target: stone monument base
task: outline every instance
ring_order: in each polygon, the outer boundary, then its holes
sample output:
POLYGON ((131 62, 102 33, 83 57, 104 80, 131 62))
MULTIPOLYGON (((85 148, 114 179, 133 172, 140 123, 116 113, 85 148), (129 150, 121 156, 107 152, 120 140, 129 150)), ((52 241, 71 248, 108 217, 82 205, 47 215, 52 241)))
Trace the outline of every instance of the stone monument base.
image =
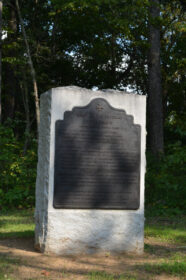
POLYGON ((35 235, 35 247, 42 252, 49 253, 54 253, 59 255, 103 253, 105 252, 116 253, 131 252, 142 253, 144 245, 144 185, 145 163, 145 141, 146 137, 145 120, 145 115, 146 97, 117 91, 94 91, 83 89, 76 87, 65 87, 52 89, 41 96, 41 118, 39 136, 38 161, 36 189, 36 201, 35 220, 36 224, 35 235), (87 106, 94 98, 103 98, 114 108, 124 110, 126 114, 132 116, 134 124, 140 125, 141 129, 140 150, 140 190, 139 207, 137 210, 105 209, 54 209, 54 177, 55 155, 55 127, 56 121, 64 119, 64 113, 71 110, 77 106, 87 106))
POLYGON ((126 213, 122 210, 58 210, 58 212, 48 212, 48 223, 47 227, 46 240, 37 240, 40 242, 39 246, 42 252, 49 253, 54 253, 60 255, 81 254, 104 253, 104 252, 117 253, 129 252, 142 253, 144 244, 143 235, 144 220, 143 215, 132 213, 126 213))

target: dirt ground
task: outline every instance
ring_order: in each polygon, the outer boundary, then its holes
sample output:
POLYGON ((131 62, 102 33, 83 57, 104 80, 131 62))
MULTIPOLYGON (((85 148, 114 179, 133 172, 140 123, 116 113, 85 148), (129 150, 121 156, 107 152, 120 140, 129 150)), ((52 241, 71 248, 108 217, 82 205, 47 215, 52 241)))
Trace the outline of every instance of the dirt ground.
POLYGON ((136 280, 137 279, 141 280, 145 279, 164 280, 172 279, 170 280, 185 279, 179 277, 163 273, 156 271, 152 273, 145 269, 145 265, 158 263, 162 261, 166 261, 166 258, 171 258, 171 255, 181 251, 185 256, 185 248, 175 247, 177 246, 164 243, 159 243, 151 238, 145 240, 146 247, 147 249, 143 255, 128 254, 117 256, 112 256, 107 253, 101 255, 99 254, 87 256, 88 255, 74 256, 64 256, 46 255, 36 252, 33 247, 34 242, 33 238, 20 238, 16 239, 8 239, 0 240, 0 255, 7 259, 11 266, 11 270, 9 274, 5 274, 4 277, 23 280, 24 279, 49 279, 53 280, 57 279, 70 280, 83 280, 122 279, 136 280), (106 273, 106 276, 99 274, 99 272, 106 273))

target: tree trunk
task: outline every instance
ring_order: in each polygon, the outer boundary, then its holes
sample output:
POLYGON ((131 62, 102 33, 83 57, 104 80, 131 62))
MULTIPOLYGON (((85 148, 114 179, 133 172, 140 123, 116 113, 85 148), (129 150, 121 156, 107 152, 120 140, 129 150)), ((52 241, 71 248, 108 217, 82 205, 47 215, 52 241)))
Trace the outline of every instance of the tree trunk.
MULTIPOLYGON (((4 65, 6 75, 5 77, 6 91, 4 103, 4 114, 3 119, 5 120, 9 118, 12 119, 14 118, 15 108, 15 95, 16 87, 15 64, 11 62, 5 62, 4 65)), ((14 58, 16 56, 16 52, 14 47, 13 46, 14 42, 16 42, 17 38, 17 20, 15 8, 15 1, 13 0, 9 0, 11 1, 7 4, 10 10, 10 18, 8 22, 8 26, 10 30, 8 33, 7 40, 10 45, 12 45, 12 47, 8 50, 8 54, 7 54, 10 58, 14 58)))
POLYGON ((2 0, 0 0, 0 124, 2 121, 2 108, 1 97, 2 81, 2 16, 3 4, 2 0))
POLYGON ((163 153, 164 149, 163 128, 163 116, 162 93, 161 77, 160 56, 160 28, 158 27, 157 20, 160 15, 159 0, 150 0, 149 15, 149 42, 150 46, 149 53, 148 78, 148 121, 148 136, 149 146, 152 152, 155 154, 163 153))
POLYGON ((32 79, 34 92, 35 104, 36 116, 37 126, 37 130, 39 136, 39 130, 40 116, 39 101, 38 94, 38 90, 35 71, 33 64, 32 59, 28 42, 26 32, 24 26, 23 20, 22 18, 18 0, 16 0, 16 5, 19 19, 21 26, 21 28, 23 35, 26 47, 26 49, 28 57, 28 62, 30 67, 32 79))
POLYGON ((23 149, 23 155, 25 155, 29 144, 30 136, 30 130, 31 126, 30 117, 29 100, 28 88, 27 84, 26 77, 24 70, 22 72, 23 80, 23 84, 21 84, 21 87, 23 95, 23 102, 25 111, 26 119, 25 136, 25 141, 23 149))

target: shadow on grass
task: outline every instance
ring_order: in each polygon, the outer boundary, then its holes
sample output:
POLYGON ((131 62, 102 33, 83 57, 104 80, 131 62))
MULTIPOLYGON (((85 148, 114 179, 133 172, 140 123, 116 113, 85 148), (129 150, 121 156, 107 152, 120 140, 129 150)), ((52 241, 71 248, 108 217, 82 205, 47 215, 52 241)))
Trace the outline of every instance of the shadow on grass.
POLYGON ((24 231, 15 231, 3 233, 0 233, 0 238, 2 239, 15 238, 13 239, 18 238, 27 238, 34 237, 34 231, 32 230, 26 230, 24 231))
MULTIPOLYGON (((0 271, 10 271, 15 270, 15 266, 17 263, 20 267, 23 265, 35 271, 40 271, 40 277, 42 269, 46 269, 52 274, 56 274, 56 277, 62 277, 62 273, 64 273, 66 278, 63 279, 76 279, 76 275, 84 276, 88 280, 131 280, 152 279, 151 275, 163 274, 184 277, 186 273, 186 260, 182 261, 182 255, 184 256, 186 250, 185 241, 186 243, 185 227, 182 221, 178 219, 174 221, 170 220, 152 220, 146 225, 146 236, 151 244, 145 244, 145 256, 128 256, 125 264, 126 256, 117 259, 117 262, 112 265, 113 271, 120 271, 124 273, 114 274, 110 273, 109 261, 106 266, 104 258, 102 263, 99 259, 92 260, 88 258, 84 259, 76 257, 62 257, 61 264, 58 268, 52 268, 50 262, 55 262, 52 256, 47 256, 48 264, 40 261, 40 256, 39 252, 37 261, 32 260, 25 254, 24 259, 18 256, 18 259, 8 254, 0 254, 0 271), (66 271, 62 260, 75 262, 78 267, 71 267, 66 271), (177 254, 180 254, 179 258, 173 257, 177 254), (150 261, 152 257, 154 262, 146 263, 150 261), (154 245, 150 240, 155 240, 154 245), (85 268, 90 265, 90 269, 85 268), (130 263, 129 259, 131 257, 131 263, 130 263), (108 268, 109 272, 105 272, 108 268), (68 277, 69 273, 72 277, 68 277), (141 263, 142 258, 144 261, 141 263), (132 259, 136 262, 134 263, 132 259)), ((0 245, 8 247, 8 251, 12 251, 9 248, 19 249, 30 252, 34 252, 34 232, 33 211, 27 212, 28 211, 13 213, 5 213, 0 215, 0 245)), ((19 279, 13 277, 12 279, 19 279)), ((35 279, 42 279, 40 278, 34 278, 35 279)), ((0 280, 5 278, 0 278, 0 280)))
POLYGON ((16 270, 17 270, 16 266, 25 266, 29 269, 34 270, 38 272, 39 270, 39 275, 34 275, 34 279, 43 279, 44 276, 51 276, 55 279, 77 279, 73 277, 87 277, 82 279, 93 280, 142 280, 142 278, 138 277, 132 272, 118 273, 114 273, 106 272, 102 270, 90 270, 86 268, 72 268, 68 269, 61 267, 60 269, 56 268, 52 268, 45 266, 41 261, 40 265, 37 261, 37 264, 33 264, 33 262, 31 262, 26 258, 19 258, 13 257, 9 254, 3 253, 5 254, 0 254, 0 279, 18 279, 16 274, 16 270), (59 276, 61 278, 55 278, 59 276))
POLYGON ((34 236, 34 224, 33 211, 16 211, 12 212, 2 212, 0 216, 0 239, 15 238, 21 238, 26 237, 24 238, 29 238, 34 236))
POLYGON ((21 264, 21 260, 18 258, 17 258, 10 256, 6 255, 8 254, 2 254, 1 252, 0 257, 0 280, 15 279, 11 277, 8 276, 11 274, 13 274, 14 271, 16 266, 20 264, 21 264))
MULTIPOLYGON (((15 280, 16 278, 16 265, 20 266, 26 266, 29 271, 30 268, 33 274, 36 270, 38 275, 35 275, 34 279, 40 279, 44 277, 41 277, 43 270, 50 276, 54 277, 54 279, 59 279, 55 277, 62 277, 62 279, 76 279, 78 276, 83 277, 87 277, 81 279, 94 280, 148 280, 153 279, 153 276, 160 275, 175 276, 182 277, 181 278, 186 276, 186 263, 184 259, 179 261, 171 260, 167 261, 163 261, 156 263, 144 263, 136 265, 134 264, 129 264, 127 270, 123 266, 123 273, 112 273, 105 271, 101 270, 101 265, 97 270, 93 270, 86 267, 84 268, 78 267, 78 258, 77 261, 77 268, 70 266, 70 268, 65 268, 64 263, 65 257, 62 258, 61 263, 58 268, 54 267, 49 267, 48 264, 43 263, 43 261, 34 263, 33 261, 29 261, 29 258, 20 259, 12 256, 8 254, 0 254, 0 269, 2 273, 10 274, 10 277, 14 271, 15 280)), ((103 270, 110 269, 109 264, 103 270)), ((117 267, 114 264, 114 271, 117 267)), ((120 265, 123 263, 121 261, 120 265)))
POLYGON ((154 238, 159 241, 174 243, 179 244, 186 244, 186 221, 184 217, 185 224, 184 225, 182 220, 181 223, 178 219, 177 224, 175 220, 170 226, 170 222, 168 221, 161 221, 160 219, 159 224, 155 219, 154 224, 152 219, 147 225, 146 223, 145 230, 145 237, 149 238, 154 238))
POLYGON ((11 264, 20 264, 21 262, 22 261, 18 258, 13 257, 10 255, 6 253, 0 253, 0 267, 4 267, 5 266, 6 268, 6 265, 11 264))
POLYGON ((161 256, 165 257, 175 255, 177 253, 186 253, 186 246, 179 246, 175 247, 160 245, 144 244, 144 251, 149 254, 153 254, 154 256, 161 257, 161 256))
POLYGON ((136 280, 140 278, 135 278, 137 277, 133 275, 128 273, 127 275, 127 273, 123 274, 113 274, 102 271, 93 271, 89 273, 88 274, 88 280, 136 280))
POLYGON ((12 238, 8 238, 0 239, 0 245, 6 248, 22 250, 28 252, 33 252, 37 253, 34 248, 34 238, 32 237, 20 237, 16 238, 10 237, 12 238))

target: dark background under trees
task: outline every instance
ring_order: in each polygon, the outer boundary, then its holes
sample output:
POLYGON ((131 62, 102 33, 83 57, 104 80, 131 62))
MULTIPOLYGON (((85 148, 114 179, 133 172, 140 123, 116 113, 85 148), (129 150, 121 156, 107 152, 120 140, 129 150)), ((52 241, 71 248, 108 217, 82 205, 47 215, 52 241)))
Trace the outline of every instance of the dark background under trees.
POLYGON ((185 96, 186 42, 185 16, 186 6, 185 1, 177 0, 170 1, 162 0, 53 0, 35 0, 31 1, 21 0, 0 1, 0 31, 3 35, 0 46, 0 116, 1 120, 0 131, 0 208, 34 208, 35 183, 37 156, 37 130, 39 122, 39 95, 53 87, 75 85, 92 89, 104 89, 109 88, 121 90, 130 90, 140 94, 147 95, 147 163, 146 186, 146 206, 158 214, 168 212, 177 214, 186 210, 186 172, 185 168, 186 154, 186 117, 185 110, 186 100, 185 96))

